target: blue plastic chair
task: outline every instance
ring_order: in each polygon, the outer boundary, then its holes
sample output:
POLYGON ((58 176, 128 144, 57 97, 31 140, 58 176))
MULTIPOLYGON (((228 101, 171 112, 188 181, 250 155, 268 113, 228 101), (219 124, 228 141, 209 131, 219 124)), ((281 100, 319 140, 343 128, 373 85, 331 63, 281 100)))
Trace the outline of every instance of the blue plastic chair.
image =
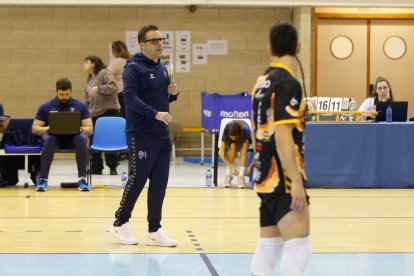
MULTIPOLYGON (((127 139, 125 130, 126 126, 125 118, 121 117, 101 117, 97 119, 95 124, 93 137, 93 141, 89 148, 91 153, 124 153, 128 151, 127 139)), ((91 186, 92 184, 92 174, 88 173, 88 181, 91 186)), ((91 170, 89 167, 89 173, 91 170)))

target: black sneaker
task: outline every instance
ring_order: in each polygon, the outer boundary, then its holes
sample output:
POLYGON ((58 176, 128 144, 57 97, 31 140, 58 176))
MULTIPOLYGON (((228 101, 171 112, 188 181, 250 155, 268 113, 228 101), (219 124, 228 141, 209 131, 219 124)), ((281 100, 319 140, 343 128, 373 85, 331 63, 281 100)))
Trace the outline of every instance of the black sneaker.
POLYGON ((129 160, 129 154, 127 153, 123 153, 119 155, 118 158, 120 160, 129 160))
POLYGON ((102 175, 102 171, 94 170, 87 170, 87 174, 100 175, 102 175))
POLYGON ((110 175, 118 175, 116 168, 110 168, 110 175))
POLYGON ((7 181, 2 177, 0 175, 0 187, 5 187, 7 185, 7 181))

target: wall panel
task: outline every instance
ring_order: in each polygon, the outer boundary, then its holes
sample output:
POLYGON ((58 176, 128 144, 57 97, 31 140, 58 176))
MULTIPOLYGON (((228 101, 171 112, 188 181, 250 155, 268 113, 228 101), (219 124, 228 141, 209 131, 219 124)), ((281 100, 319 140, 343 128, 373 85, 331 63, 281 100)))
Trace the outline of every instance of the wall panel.
POLYGON ((414 20, 372 20, 371 25, 371 51, 372 55, 371 62, 371 83, 374 83, 377 76, 382 76, 388 79, 391 85, 395 100, 402 100, 409 101, 409 113, 410 117, 414 116, 414 100, 412 85, 414 62, 414 20), (398 36, 405 40, 407 48, 404 56, 399 59, 390 59, 384 52, 384 43, 390 36, 398 36))
POLYGON ((350 20, 320 19, 318 25, 318 33, 317 37, 318 41, 317 68, 317 87, 316 92, 317 96, 340 97, 344 97, 355 98, 358 105, 365 99, 366 92, 367 70, 367 21, 354 19, 350 20), (340 36, 346 36, 353 42, 353 53, 346 59, 338 59, 332 55, 330 46, 334 38, 340 36))
POLYGON ((176 31, 191 30, 192 43, 206 43, 210 39, 221 39, 229 41, 228 56, 209 56, 209 65, 192 65, 192 71, 188 73, 176 73, 176 80, 180 88, 181 100, 175 103, 173 111, 184 110, 173 115, 176 123, 183 126, 201 126, 200 116, 195 114, 201 113, 200 92, 205 89, 226 94, 250 91, 258 75, 262 73, 269 64, 267 49, 268 32, 271 26, 279 20, 291 21, 292 8, 198 7, 195 13, 190 13, 187 7, 173 6, 72 6, 0 6, 0 77, 2 81, 0 88, 0 100, 8 113, 14 117, 34 117, 39 105, 55 95, 55 80, 60 77, 69 77, 73 83, 73 95, 83 100, 83 91, 86 80, 82 65, 84 57, 91 55, 99 55, 107 64, 109 60, 109 45, 112 41, 125 38, 125 31, 136 31, 144 25, 151 23, 158 25, 161 30, 176 31))

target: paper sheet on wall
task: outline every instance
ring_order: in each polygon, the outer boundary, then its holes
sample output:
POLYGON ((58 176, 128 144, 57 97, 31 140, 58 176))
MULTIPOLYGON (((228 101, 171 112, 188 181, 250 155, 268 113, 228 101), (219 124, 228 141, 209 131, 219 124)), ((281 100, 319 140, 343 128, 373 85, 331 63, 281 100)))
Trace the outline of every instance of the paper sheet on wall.
POLYGON ((164 52, 162 57, 161 58, 161 59, 165 65, 166 66, 168 67, 170 63, 170 61, 173 61, 173 57, 172 53, 170 54, 171 53, 166 53, 164 52))
POLYGON ((164 50, 164 52, 172 53, 174 49, 174 32, 172 31, 162 31, 162 36, 165 37, 164 50))
POLYGON ((181 51, 176 51, 176 61, 174 66, 175 72, 190 72, 191 67, 190 66, 190 54, 189 52, 181 51))
POLYGON ((190 47, 191 39, 191 35, 190 31, 177 31, 176 34, 176 51, 184 51, 189 52, 191 51, 190 47))
POLYGON ((208 44, 193 44, 193 64, 208 64, 207 45, 208 44))
POLYGON ((163 51, 163 57, 162 55, 161 59, 167 68, 168 69, 171 64, 174 60, 174 56, 172 51, 163 51))
POLYGON ((129 51, 130 55, 133 55, 140 51, 140 48, 138 42, 137 35, 138 37, 138 32, 136 31, 126 31, 125 34, 125 43, 128 49, 128 53, 129 51))
POLYGON ((174 58, 174 54, 173 56, 174 50, 174 32, 172 31, 163 31, 162 34, 162 36, 166 38, 164 45, 163 51, 163 55, 161 59, 163 60, 164 64, 168 67, 170 63, 170 61, 172 62, 174 58))
POLYGON ((226 40, 209 40, 207 41, 208 47, 208 55, 227 55, 228 53, 228 41, 226 40))

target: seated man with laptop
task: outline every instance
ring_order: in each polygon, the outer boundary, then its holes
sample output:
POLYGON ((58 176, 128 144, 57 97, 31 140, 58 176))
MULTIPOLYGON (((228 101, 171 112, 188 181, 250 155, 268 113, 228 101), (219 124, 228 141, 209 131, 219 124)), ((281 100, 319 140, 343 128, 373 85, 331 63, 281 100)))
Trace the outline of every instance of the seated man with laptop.
POLYGON ((70 80, 66 78, 57 79, 56 86, 56 97, 49 100, 40 106, 35 117, 32 128, 32 133, 42 137, 43 145, 41 156, 41 165, 39 177, 36 186, 36 191, 47 191, 48 177, 55 150, 58 148, 74 148, 76 153, 76 158, 79 181, 79 191, 89 191, 90 189, 86 179, 86 173, 87 161, 89 157, 87 142, 87 137, 93 134, 93 124, 87 106, 79 100, 71 97, 72 91, 72 84, 70 80))

